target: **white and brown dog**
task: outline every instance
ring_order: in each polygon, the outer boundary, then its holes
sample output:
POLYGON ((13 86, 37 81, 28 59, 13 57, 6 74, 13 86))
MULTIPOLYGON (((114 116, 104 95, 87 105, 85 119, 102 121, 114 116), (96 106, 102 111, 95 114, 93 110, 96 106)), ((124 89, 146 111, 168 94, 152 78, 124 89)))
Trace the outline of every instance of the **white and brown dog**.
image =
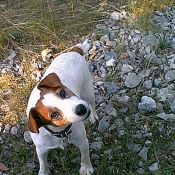
POLYGON ((48 150, 59 147, 63 149, 66 144, 66 139, 68 143, 72 143, 80 149, 81 155, 81 167, 79 171, 81 175, 91 175, 93 172, 93 168, 90 161, 89 152, 89 145, 88 141, 86 137, 86 133, 83 121, 89 117, 91 122, 95 122, 95 119, 98 119, 95 109, 94 93, 91 74, 88 69, 87 63, 83 56, 88 50, 90 48, 87 40, 80 44, 79 44, 72 49, 68 52, 62 54, 55 58, 51 64, 46 71, 43 77, 36 87, 33 90, 30 96, 27 108, 28 122, 28 128, 30 132, 33 141, 36 146, 36 150, 39 160, 40 166, 39 175, 49 175, 49 170, 47 162, 48 150))

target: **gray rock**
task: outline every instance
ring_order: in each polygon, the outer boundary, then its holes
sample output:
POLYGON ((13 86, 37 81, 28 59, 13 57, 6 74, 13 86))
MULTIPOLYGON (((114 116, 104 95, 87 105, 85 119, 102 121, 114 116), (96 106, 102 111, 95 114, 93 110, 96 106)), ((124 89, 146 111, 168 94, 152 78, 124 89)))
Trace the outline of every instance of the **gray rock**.
POLYGON ((116 123, 117 128, 123 128, 124 123, 122 119, 119 118, 115 120, 115 125, 116 123))
POLYGON ((102 148, 103 142, 102 141, 98 141, 96 142, 90 143, 90 148, 96 150, 98 150, 102 148))
POLYGON ((158 170, 159 169, 158 166, 158 162, 156 162, 154 163, 148 167, 149 171, 153 172, 158 170))
POLYGON ((101 132, 104 132, 109 128, 110 124, 109 125, 110 117, 108 116, 104 116, 99 122, 98 130, 101 132))
POLYGON ((102 65, 99 70, 103 73, 106 73, 106 70, 102 65))
POLYGON ((142 137, 152 137, 153 133, 146 133, 142 135, 144 136, 142 137))
POLYGON ((143 43, 147 46, 155 46, 157 44, 158 40, 156 36, 152 34, 150 34, 145 36, 141 39, 141 43, 143 43))
POLYGON ((134 136, 133 134, 134 138, 138 138, 139 139, 143 138, 143 133, 139 131, 138 130, 134 136))
POLYGON ((36 166, 37 165, 33 162, 27 162, 26 167, 32 169, 34 169, 36 166))
POLYGON ((137 168, 137 173, 140 174, 144 174, 144 172, 145 172, 143 168, 139 168, 138 170, 137 168))
POLYGON ((162 132, 164 128, 164 125, 160 120, 157 125, 158 127, 159 132, 161 133, 162 132))
POLYGON ((139 152, 141 149, 141 144, 140 144, 131 143, 127 144, 128 149, 130 149, 136 152, 139 152))
POLYGON ((133 39, 133 43, 136 44, 140 41, 141 37, 139 36, 135 36, 133 39))
POLYGON ((118 132, 118 136, 122 136, 125 135, 125 130, 123 129, 119 129, 118 132))
POLYGON ((104 112, 109 116, 111 116, 116 117, 117 115, 117 110, 110 104, 109 104, 105 107, 105 111, 104 112))
POLYGON ((175 69, 175 64, 174 63, 170 64, 170 68, 169 66, 170 69, 175 69))
POLYGON ((145 145, 151 145, 153 143, 149 140, 146 140, 145 143, 145 145))
POLYGON ((122 20, 123 19, 127 19, 128 17, 127 18, 127 13, 125 11, 119 12, 114 11, 111 15, 110 18, 116 21, 122 20))
POLYGON ((112 131, 116 129, 117 128, 115 124, 113 124, 109 127, 109 131, 112 131))
POLYGON ((10 50, 9 54, 10 52, 10 54, 5 60, 6 64, 7 62, 8 68, 12 69, 11 68, 13 67, 15 56, 16 58, 16 52, 14 50, 10 50))
POLYGON ((148 77, 151 73, 151 69, 145 69, 147 70, 142 70, 139 74, 139 76, 143 78, 148 77))
POLYGON ((157 101, 162 101, 162 102, 166 101, 168 96, 172 94, 174 91, 173 92, 174 85, 172 84, 170 85, 169 85, 165 88, 157 89, 159 88, 152 88, 152 90, 151 94, 153 95, 153 94, 157 96, 155 97, 159 100, 157 101))
POLYGON ((142 79, 142 77, 138 75, 137 75, 134 73, 129 73, 129 74, 126 79, 125 82, 125 86, 129 88, 133 88, 137 86, 138 86, 142 79))
MULTIPOLYGON (((175 48, 175 38, 173 38, 171 42, 171 47, 174 48, 175 48)), ((175 19, 174 20, 175 22, 175 19)))
POLYGON ((4 143, 4 141, 2 137, 0 135, 0 144, 4 143))
POLYGON ((53 53, 52 49, 46 48, 48 49, 44 49, 41 53, 42 59, 44 62, 48 62, 52 57, 53 59, 53 53))
POLYGON ((104 151, 104 154, 108 155, 109 160, 112 159, 112 149, 108 149, 104 151))
POLYGON ((111 50, 107 52, 105 52, 105 58, 106 62, 107 62, 112 59, 116 60, 116 62, 118 58, 118 54, 112 50, 111 50))
POLYGON ((162 82, 161 78, 155 78, 154 80, 154 84, 157 88, 161 83, 162 82))
POLYGON ((173 114, 167 114, 163 112, 156 115, 158 116, 158 117, 167 121, 173 122, 175 119, 175 115, 173 114))
POLYGON ((113 30, 109 29, 108 28, 107 34, 108 32, 109 40, 112 41, 115 39, 115 32, 113 30))
POLYGON ((96 95, 96 96, 95 100, 97 104, 99 104, 106 101, 107 99, 108 98, 100 95, 96 95))
POLYGON ((30 132, 29 131, 25 131, 24 134, 24 140, 27 142, 31 142, 32 140, 31 135, 30 137, 30 132))
POLYGON ((143 111, 141 112, 146 111, 155 111, 156 109, 156 104, 155 99, 154 101, 151 97, 145 96, 144 95, 141 99, 141 103, 139 103, 138 107, 139 111, 143 111))
POLYGON ((119 86, 117 85, 113 82, 111 83, 108 82, 104 84, 104 88, 105 87, 108 94, 115 94, 119 92, 119 86))
POLYGON ((12 125, 9 124, 5 125, 5 127, 3 133, 10 133, 11 127, 11 126, 12 125))
POLYGON ((128 55, 131 59, 135 59, 136 57, 135 50, 129 51, 128 49, 127 53, 128 55))
POLYGON ((165 75, 165 79, 167 82, 174 81, 175 79, 175 70, 169 70, 165 75))
POLYGON ((118 102, 123 103, 127 103, 130 98, 129 96, 125 95, 120 95, 122 96, 117 96, 116 99, 118 102))
POLYGON ((140 157, 146 161, 147 161, 148 148, 144 147, 145 148, 142 148, 138 154, 140 157))
POLYGON ((18 127, 14 126, 11 128, 11 129, 10 133, 17 136, 18 134, 18 127))
POLYGON ((173 94, 167 94, 166 98, 167 96, 167 100, 169 104, 170 108, 172 112, 175 112, 175 95, 173 94))
MULTIPOLYGON (((2 132, 2 125, 3 125, 1 121, 0 123, 0 132, 2 132)), ((0 113, 0 117, 1 116, 3 116, 3 112, 2 111, 2 115, 0 113)))
POLYGON ((163 15, 155 16, 154 15, 154 20, 159 23, 165 23, 166 21, 166 17, 162 14, 163 15))
POLYGON ((101 29, 105 31, 107 29, 106 25, 102 24, 97 24, 96 27, 97 29, 101 29))
POLYGON ((106 62, 106 67, 114 67, 115 65, 116 60, 112 58, 106 62))
POLYGON ((9 175, 9 173, 3 172, 0 171, 0 175, 9 175))
POLYGON ((122 74, 128 73, 132 71, 134 69, 133 66, 125 64, 123 65, 121 70, 122 74))
POLYGON ((143 87, 145 87, 147 89, 151 89, 152 87, 152 81, 151 80, 147 80, 143 82, 143 87))
POLYGON ((148 45, 145 49, 146 54, 150 54, 151 52, 151 47, 149 46, 148 45))

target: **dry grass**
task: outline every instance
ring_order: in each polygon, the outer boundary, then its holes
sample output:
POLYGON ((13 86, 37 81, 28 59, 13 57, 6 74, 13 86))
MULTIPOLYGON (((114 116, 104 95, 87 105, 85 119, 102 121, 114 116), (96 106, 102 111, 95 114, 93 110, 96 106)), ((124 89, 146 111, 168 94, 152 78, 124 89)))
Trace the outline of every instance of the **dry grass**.
POLYGON ((59 48, 65 48, 68 40, 74 41, 73 39, 89 34, 90 30, 91 30, 96 18, 98 15, 98 9, 100 6, 98 2, 93 6, 86 1, 77 1, 79 0, 66 1, 56 0, 58 1, 46 0, 47 1, 41 0, 36 1, 34 0, 20 0, 22 1, 11 2, 7 4, 6 8, 1 10, 0 15, 0 47, 3 51, 3 49, 11 46, 16 42, 22 46, 29 45, 33 45, 40 46, 47 45, 45 46, 55 45, 59 48))
POLYGON ((3 112, 3 116, 0 120, 3 124, 7 124, 8 123, 13 125, 20 121, 25 117, 27 100, 30 93, 31 89, 34 85, 37 82, 35 82, 30 79, 29 80, 29 81, 23 77, 16 77, 12 74, 10 73, 6 73, 8 74, 3 74, 0 78, 0 99, 1 109, 3 112))

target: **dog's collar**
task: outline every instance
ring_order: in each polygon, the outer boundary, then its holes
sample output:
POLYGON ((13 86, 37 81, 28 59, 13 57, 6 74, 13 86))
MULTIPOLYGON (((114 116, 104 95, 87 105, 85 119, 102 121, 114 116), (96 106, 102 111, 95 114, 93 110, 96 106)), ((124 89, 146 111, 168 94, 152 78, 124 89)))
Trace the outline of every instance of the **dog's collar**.
POLYGON ((69 52, 77 52, 81 55, 83 56, 84 55, 83 51, 80 47, 76 46, 72 48, 69 52))
POLYGON ((72 131, 70 129, 72 125, 73 124, 71 124, 67 126, 63 131, 57 132, 52 131, 51 129, 46 126, 44 126, 45 129, 51 133, 51 135, 59 138, 68 138, 69 135, 72 131))

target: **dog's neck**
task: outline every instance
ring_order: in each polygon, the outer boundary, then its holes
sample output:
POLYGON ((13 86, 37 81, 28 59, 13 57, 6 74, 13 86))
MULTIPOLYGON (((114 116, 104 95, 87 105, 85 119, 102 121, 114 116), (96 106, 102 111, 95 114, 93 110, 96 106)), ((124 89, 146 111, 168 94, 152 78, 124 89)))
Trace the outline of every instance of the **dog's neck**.
POLYGON ((68 138, 68 137, 72 131, 71 132, 71 128, 72 124, 67 125, 63 130, 56 131, 56 133, 53 129, 52 127, 52 129, 48 126, 44 126, 45 129, 53 136, 60 138, 68 138))
POLYGON ((80 47, 76 46, 72 48, 69 52, 77 52, 81 55, 83 56, 84 55, 83 51, 80 47))

